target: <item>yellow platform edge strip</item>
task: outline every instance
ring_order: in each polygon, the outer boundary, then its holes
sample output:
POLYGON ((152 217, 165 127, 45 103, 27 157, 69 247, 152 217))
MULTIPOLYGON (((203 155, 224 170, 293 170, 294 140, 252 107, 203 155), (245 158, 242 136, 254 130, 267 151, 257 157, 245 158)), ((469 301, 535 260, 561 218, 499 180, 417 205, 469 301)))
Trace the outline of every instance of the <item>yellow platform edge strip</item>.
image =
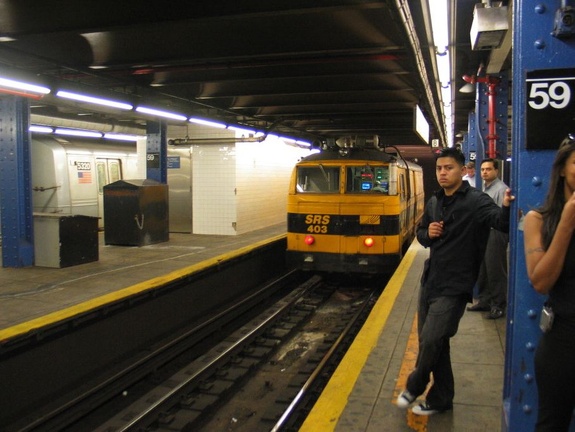
POLYGON ((406 278, 408 272, 416 256, 419 245, 416 241, 408 250, 394 274, 388 283, 369 316, 325 388, 298 432, 315 432, 319 431, 326 432, 334 430, 350 395, 370 353, 376 345, 394 305, 396 299, 406 278))
POLYGON ((158 287, 166 284, 186 277, 210 267, 246 254, 257 248, 282 239, 286 237, 286 233, 248 245, 242 248, 207 259, 201 262, 169 273, 95 298, 61 310, 0 330, 0 343, 8 339, 23 335, 28 333, 84 313, 106 304, 114 302, 158 287))

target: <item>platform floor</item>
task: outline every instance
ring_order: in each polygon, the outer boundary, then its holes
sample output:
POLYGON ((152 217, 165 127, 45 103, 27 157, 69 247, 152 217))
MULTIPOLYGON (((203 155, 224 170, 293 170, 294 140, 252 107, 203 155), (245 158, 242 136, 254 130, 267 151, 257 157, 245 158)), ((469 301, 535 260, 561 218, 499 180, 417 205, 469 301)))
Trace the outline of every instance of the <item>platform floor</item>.
POLYGON ((485 318, 483 313, 466 311, 460 323, 459 331, 451 341, 451 352, 455 381, 454 410, 428 417, 414 415, 411 411, 397 408, 395 401, 415 363, 417 352, 416 316, 418 287, 424 261, 428 256, 428 250, 415 242, 374 308, 370 316, 299 432, 335 431, 340 432, 391 432, 414 431, 445 432, 497 432, 502 430, 505 331, 506 319, 490 320, 485 318))
POLYGON ((170 233, 169 241, 141 247, 104 245, 103 233, 99 233, 99 261, 63 268, 36 267, 14 268, 0 268, 0 332, 4 329, 24 323, 116 291, 196 265, 209 265, 210 260, 224 259, 227 254, 272 238, 285 236, 285 222, 267 228, 236 236, 222 236, 170 233))

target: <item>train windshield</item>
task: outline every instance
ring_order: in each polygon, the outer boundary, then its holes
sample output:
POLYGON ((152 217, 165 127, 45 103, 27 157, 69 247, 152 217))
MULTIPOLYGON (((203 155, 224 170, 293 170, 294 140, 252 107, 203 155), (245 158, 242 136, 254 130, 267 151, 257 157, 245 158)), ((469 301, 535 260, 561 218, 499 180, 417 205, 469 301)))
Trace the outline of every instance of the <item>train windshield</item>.
POLYGON ((339 188, 340 166, 325 166, 321 164, 316 166, 301 166, 297 168, 297 193, 339 193, 339 188))
POLYGON ((389 194, 389 170, 388 166, 375 166, 366 165, 362 166, 353 166, 347 167, 346 193, 374 193, 389 194))

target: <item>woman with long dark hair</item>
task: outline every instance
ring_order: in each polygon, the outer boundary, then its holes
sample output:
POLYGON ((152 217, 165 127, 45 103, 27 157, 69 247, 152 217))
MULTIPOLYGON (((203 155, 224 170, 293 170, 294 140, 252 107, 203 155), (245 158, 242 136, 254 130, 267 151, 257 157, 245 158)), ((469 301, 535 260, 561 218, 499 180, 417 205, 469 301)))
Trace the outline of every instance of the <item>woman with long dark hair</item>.
POLYGON ((538 391, 539 404, 536 431, 568 431, 575 404, 575 238, 573 234, 575 227, 575 136, 570 135, 561 143, 552 166, 549 189, 544 204, 539 208, 528 212, 524 220, 524 239, 527 273, 532 285, 537 292, 548 296, 542 315, 541 327, 544 332, 539 342, 535 355, 535 374, 538 391))

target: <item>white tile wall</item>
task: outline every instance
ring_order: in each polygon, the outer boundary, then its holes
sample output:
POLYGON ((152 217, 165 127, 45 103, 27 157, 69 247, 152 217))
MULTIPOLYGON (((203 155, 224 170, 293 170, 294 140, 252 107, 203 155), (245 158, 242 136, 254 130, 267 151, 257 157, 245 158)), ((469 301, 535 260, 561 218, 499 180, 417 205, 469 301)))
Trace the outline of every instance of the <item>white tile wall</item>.
MULTIPOLYGON (((235 235, 236 231, 234 227, 236 222, 236 198, 235 194, 236 182, 236 150, 234 144, 208 144, 206 145, 194 145, 192 151, 192 169, 193 209, 193 234, 227 235, 235 235)), ((193 125, 193 138, 232 138, 236 135, 231 131, 193 125)))
POLYGON ((277 139, 269 138, 261 143, 236 143, 237 153, 237 225, 238 233, 248 232, 287 221, 286 215, 287 193, 291 174, 294 164, 304 155, 310 154, 308 150, 286 145, 283 141, 277 139))
MULTIPOLYGON (((234 144, 216 144, 194 145, 192 150, 193 226, 193 234, 228 235, 242 234, 286 221, 287 191, 293 166, 303 156, 310 154, 309 150, 286 145, 283 141, 269 136, 263 143, 238 142, 234 144)), ((196 125, 191 125, 189 129, 189 138, 231 138, 242 133, 196 125)))

